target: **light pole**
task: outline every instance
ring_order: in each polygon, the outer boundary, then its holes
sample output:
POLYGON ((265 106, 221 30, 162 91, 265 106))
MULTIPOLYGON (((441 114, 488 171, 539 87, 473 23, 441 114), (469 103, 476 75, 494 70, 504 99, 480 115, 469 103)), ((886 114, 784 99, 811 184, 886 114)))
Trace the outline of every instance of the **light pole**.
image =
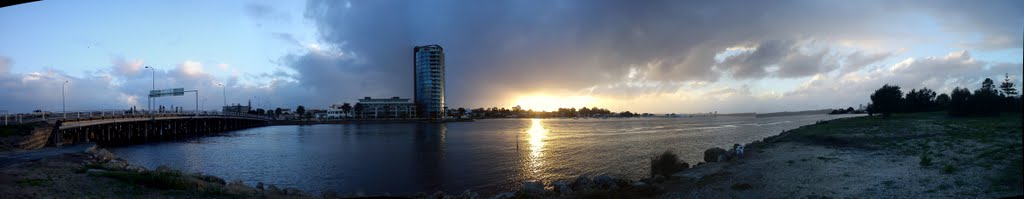
MULTIPOLYGON (((152 89, 150 90, 155 90, 155 68, 149 66, 145 66, 146 69, 151 69, 152 73, 152 89)), ((149 99, 150 104, 149 107, 151 113, 153 109, 153 104, 155 103, 155 99, 151 96, 148 97, 149 99)))
POLYGON ((218 83, 222 88, 222 95, 223 103, 223 107, 227 107, 226 104, 226 85, 225 85, 222 83, 218 83))
POLYGON ((65 96, 65 90, 66 84, 70 81, 66 80, 62 85, 62 108, 63 116, 66 120, 66 113, 65 96))

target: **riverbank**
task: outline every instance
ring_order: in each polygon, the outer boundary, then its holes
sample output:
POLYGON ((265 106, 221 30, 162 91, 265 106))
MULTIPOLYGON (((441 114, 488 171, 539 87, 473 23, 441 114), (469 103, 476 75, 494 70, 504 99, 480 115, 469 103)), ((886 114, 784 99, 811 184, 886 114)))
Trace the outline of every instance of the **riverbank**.
POLYGON ((713 168, 698 179, 677 178, 659 186, 665 189, 664 197, 669 198, 921 198, 947 197, 997 198, 1024 194, 1022 186, 1022 131, 1020 114, 989 117, 951 118, 940 112, 935 113, 899 114, 890 118, 876 117, 845 118, 802 127, 747 145, 745 156, 724 163, 704 164, 694 168, 713 168))
MULTIPOLYGON (((403 194, 398 196, 414 198, 437 198, 441 196, 456 198, 561 198, 588 197, 643 198, 723 198, 882 197, 999 197, 1021 195, 1021 115, 1005 115, 1001 117, 949 118, 943 113, 895 115, 891 118, 861 117, 826 121, 793 129, 748 145, 744 156, 723 162, 704 163, 671 176, 638 180, 621 179, 607 176, 582 177, 553 182, 524 182, 520 188, 491 195, 482 195, 472 192, 403 194)), ((17 198, 55 197, 60 198, 98 197, 103 198, 141 197, 150 198, 230 198, 275 197, 314 198, 318 193, 309 194, 298 189, 273 189, 269 186, 245 185, 240 182, 227 182, 217 177, 198 174, 187 174, 167 168, 149 170, 112 158, 98 162, 96 153, 75 152, 53 157, 26 161, 0 168, 0 193, 17 198)), ((338 194, 324 190, 306 190, 323 192, 329 198, 339 195, 355 197, 360 195, 350 193, 338 194)))

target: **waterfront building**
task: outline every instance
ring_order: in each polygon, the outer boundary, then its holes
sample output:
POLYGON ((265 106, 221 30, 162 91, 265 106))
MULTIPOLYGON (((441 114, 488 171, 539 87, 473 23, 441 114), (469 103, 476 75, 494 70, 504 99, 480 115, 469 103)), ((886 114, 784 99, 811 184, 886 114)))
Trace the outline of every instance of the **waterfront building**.
POLYGON ((229 105, 230 106, 225 106, 222 108, 222 112, 229 113, 248 113, 252 110, 251 107, 251 101, 245 106, 243 106, 239 104, 229 105))
POLYGON ((419 115, 425 118, 443 118, 445 114, 445 55, 441 46, 435 45, 418 46, 414 47, 414 101, 417 108, 416 111, 419 115))
POLYGON ((355 106, 356 114, 358 118, 417 118, 416 110, 417 105, 408 99, 403 99, 398 97, 394 97, 387 99, 366 97, 362 99, 359 99, 355 106))

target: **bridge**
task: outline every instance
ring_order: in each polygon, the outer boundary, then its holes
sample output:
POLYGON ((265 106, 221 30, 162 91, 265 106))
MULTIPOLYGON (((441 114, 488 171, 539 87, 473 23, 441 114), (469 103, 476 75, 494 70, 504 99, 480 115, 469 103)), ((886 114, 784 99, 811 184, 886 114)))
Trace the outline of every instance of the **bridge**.
POLYGON ((153 141, 183 138, 267 125, 272 118, 263 116, 249 114, 225 112, 191 111, 167 112, 140 112, 125 110, 98 110, 96 111, 83 111, 63 113, 46 113, 12 114, 4 115, 0 125, 28 124, 34 126, 31 135, 19 143, 19 148, 28 149, 33 149, 45 147, 88 142, 94 142, 101 145, 116 145, 140 143, 153 141))

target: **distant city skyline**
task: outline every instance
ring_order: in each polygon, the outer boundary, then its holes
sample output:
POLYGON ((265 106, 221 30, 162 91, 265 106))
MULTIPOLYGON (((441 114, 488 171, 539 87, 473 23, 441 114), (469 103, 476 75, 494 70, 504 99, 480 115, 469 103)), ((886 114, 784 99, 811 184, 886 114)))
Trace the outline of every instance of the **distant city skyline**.
MULTIPOLYGON (((154 76, 157 89, 179 88, 198 89, 205 109, 220 109, 221 103, 244 104, 250 99, 256 108, 293 107, 325 108, 333 104, 352 103, 365 96, 414 98, 410 48, 434 43, 444 47, 446 56, 445 103, 449 108, 508 107, 550 111, 562 107, 600 107, 612 110, 656 113, 735 112, 768 112, 853 107, 870 102, 866 96, 884 84, 895 84, 907 89, 926 87, 945 93, 958 86, 976 89, 985 77, 1001 82, 1007 72, 1020 89, 1024 54, 1024 1, 858 1, 852 2, 784 1, 760 2, 738 1, 692 2, 676 1, 408 1, 227 1, 50 1, 26 3, 0 8, 0 87, 0 111, 25 112, 38 109, 60 112, 63 81, 67 81, 67 110, 145 108, 154 76)), ((192 107, 195 100, 189 96, 158 99, 158 105, 192 107)))

